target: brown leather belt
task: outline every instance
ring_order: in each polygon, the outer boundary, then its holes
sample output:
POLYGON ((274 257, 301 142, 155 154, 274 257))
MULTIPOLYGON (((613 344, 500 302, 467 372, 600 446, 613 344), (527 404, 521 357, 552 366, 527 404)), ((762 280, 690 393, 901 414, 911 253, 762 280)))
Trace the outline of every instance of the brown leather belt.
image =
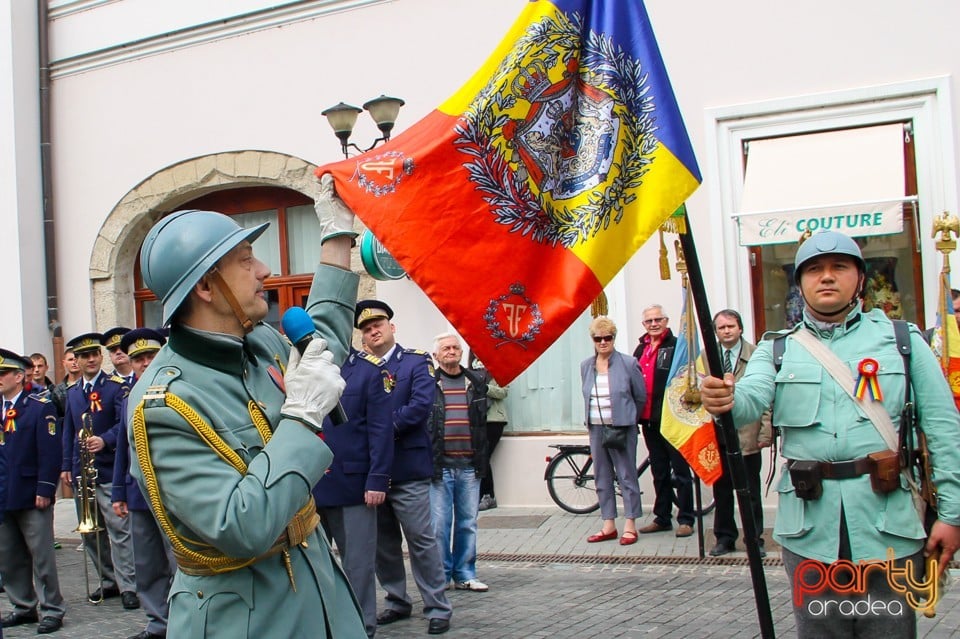
MULTIPOLYGON (((871 472, 871 460, 867 457, 862 457, 857 459, 845 461, 832 462, 822 461, 817 462, 823 479, 831 479, 835 480, 848 479, 868 474, 871 472)), ((795 460, 788 460, 789 464, 795 460)))

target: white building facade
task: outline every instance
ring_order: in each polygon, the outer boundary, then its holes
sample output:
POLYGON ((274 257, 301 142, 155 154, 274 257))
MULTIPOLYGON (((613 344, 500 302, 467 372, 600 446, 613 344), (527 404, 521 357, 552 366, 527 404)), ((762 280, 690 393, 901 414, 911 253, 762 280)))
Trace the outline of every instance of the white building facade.
MULTIPOLYGON (((340 144, 319 112, 340 101, 358 104, 383 93, 405 99, 395 132, 402 132, 455 92, 485 60, 522 9, 526 0, 205 0, 49 0, 45 30, 33 1, 5 0, 0 12, 0 215, 7 258, 0 346, 56 356, 48 306, 55 305, 62 338, 119 325, 151 324, 157 314, 136 273, 140 243, 155 219, 184 206, 217 208, 239 216, 240 222, 275 221, 257 247, 273 268, 271 319, 299 301, 316 252, 311 219, 315 167, 341 159, 340 144), (44 223, 38 33, 49 37, 49 202, 44 223)), ((933 218, 944 210, 957 212, 956 80, 960 64, 952 27, 960 21, 960 4, 938 1, 908 4, 886 0, 815 1, 799 7, 753 0, 713 3, 649 1, 647 6, 705 181, 687 203, 713 312, 729 306, 743 312, 748 339, 789 322, 794 311, 790 265, 799 230, 836 225, 860 238, 873 275, 873 302, 929 328, 935 322, 940 261, 930 236, 933 218)), ((585 441, 577 362, 591 354, 586 314, 541 360, 509 386, 510 425, 495 457, 498 500, 505 505, 548 504, 542 473, 549 443, 585 441)), ((642 333, 642 309, 660 302, 679 325, 680 281, 658 279, 658 242, 650 241, 606 289, 609 313, 619 326, 617 349, 631 353, 642 333)), ((385 299, 396 311, 399 343, 429 350, 434 335, 450 327, 429 300, 409 279, 381 283, 365 277, 361 296, 385 299)), ((353 138, 364 147, 379 134, 372 122, 362 115, 353 138)))

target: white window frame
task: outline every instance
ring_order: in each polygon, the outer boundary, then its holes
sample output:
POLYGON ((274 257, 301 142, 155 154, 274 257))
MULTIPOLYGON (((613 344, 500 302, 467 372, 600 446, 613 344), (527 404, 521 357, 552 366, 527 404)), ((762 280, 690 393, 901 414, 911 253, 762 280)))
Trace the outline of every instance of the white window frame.
MULTIPOLYGON (((730 217, 739 210, 744 178, 742 151, 744 140, 848 128, 899 121, 912 121, 914 139, 919 206, 918 230, 924 290, 936 291, 941 262, 929 236, 933 218, 945 210, 957 213, 956 169, 950 77, 943 76, 885 85, 707 109, 705 113, 707 138, 708 177, 710 205, 710 237, 722 237, 722 250, 713 252, 712 263, 715 280, 707 286, 722 293, 724 299, 713 299, 719 307, 741 308, 746 331, 750 335, 755 327, 750 279, 749 251, 739 245, 735 218, 730 217)), ((937 295, 927 294, 924 298, 924 312, 927 325, 932 325, 936 315, 937 295)))

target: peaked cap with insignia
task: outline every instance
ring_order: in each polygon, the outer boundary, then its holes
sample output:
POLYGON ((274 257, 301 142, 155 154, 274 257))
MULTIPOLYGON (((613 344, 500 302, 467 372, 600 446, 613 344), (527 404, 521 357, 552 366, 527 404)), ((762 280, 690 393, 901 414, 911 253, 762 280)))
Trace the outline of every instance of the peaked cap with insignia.
POLYGON ((14 370, 25 371, 33 367, 32 361, 28 358, 11 351, 4 349, 0 349, 0 371, 14 370))
POLYGON ((395 315, 390 306, 381 301, 373 299, 362 300, 357 302, 355 312, 355 327, 359 329, 366 323, 373 320, 384 318, 389 320, 395 315))
POLYGON ((72 348, 73 352, 78 355, 82 353, 98 350, 101 348, 104 338, 102 334, 93 332, 76 336, 67 343, 68 347, 72 348))
POLYGON ((131 358, 144 353, 158 351, 166 343, 166 339, 160 331, 150 328, 137 328, 126 333, 121 340, 120 346, 125 353, 131 358))
POLYGON ((112 350, 121 346, 121 338, 132 329, 125 327, 119 326, 110 329, 103 334, 103 339, 102 343, 108 350, 112 350))

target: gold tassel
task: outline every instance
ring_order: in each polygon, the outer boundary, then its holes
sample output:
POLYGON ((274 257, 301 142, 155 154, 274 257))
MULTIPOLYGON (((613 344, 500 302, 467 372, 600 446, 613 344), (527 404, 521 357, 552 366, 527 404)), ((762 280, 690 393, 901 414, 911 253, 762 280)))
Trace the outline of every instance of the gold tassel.
POLYGON ((600 295, 595 299, 591 305, 591 316, 594 318, 608 315, 608 303, 605 292, 601 291, 600 295))
POLYGON ((664 231, 662 226, 659 230, 660 249, 659 247, 659 267, 661 280, 667 280, 671 279, 671 274, 669 266, 668 254, 664 239, 664 231))

